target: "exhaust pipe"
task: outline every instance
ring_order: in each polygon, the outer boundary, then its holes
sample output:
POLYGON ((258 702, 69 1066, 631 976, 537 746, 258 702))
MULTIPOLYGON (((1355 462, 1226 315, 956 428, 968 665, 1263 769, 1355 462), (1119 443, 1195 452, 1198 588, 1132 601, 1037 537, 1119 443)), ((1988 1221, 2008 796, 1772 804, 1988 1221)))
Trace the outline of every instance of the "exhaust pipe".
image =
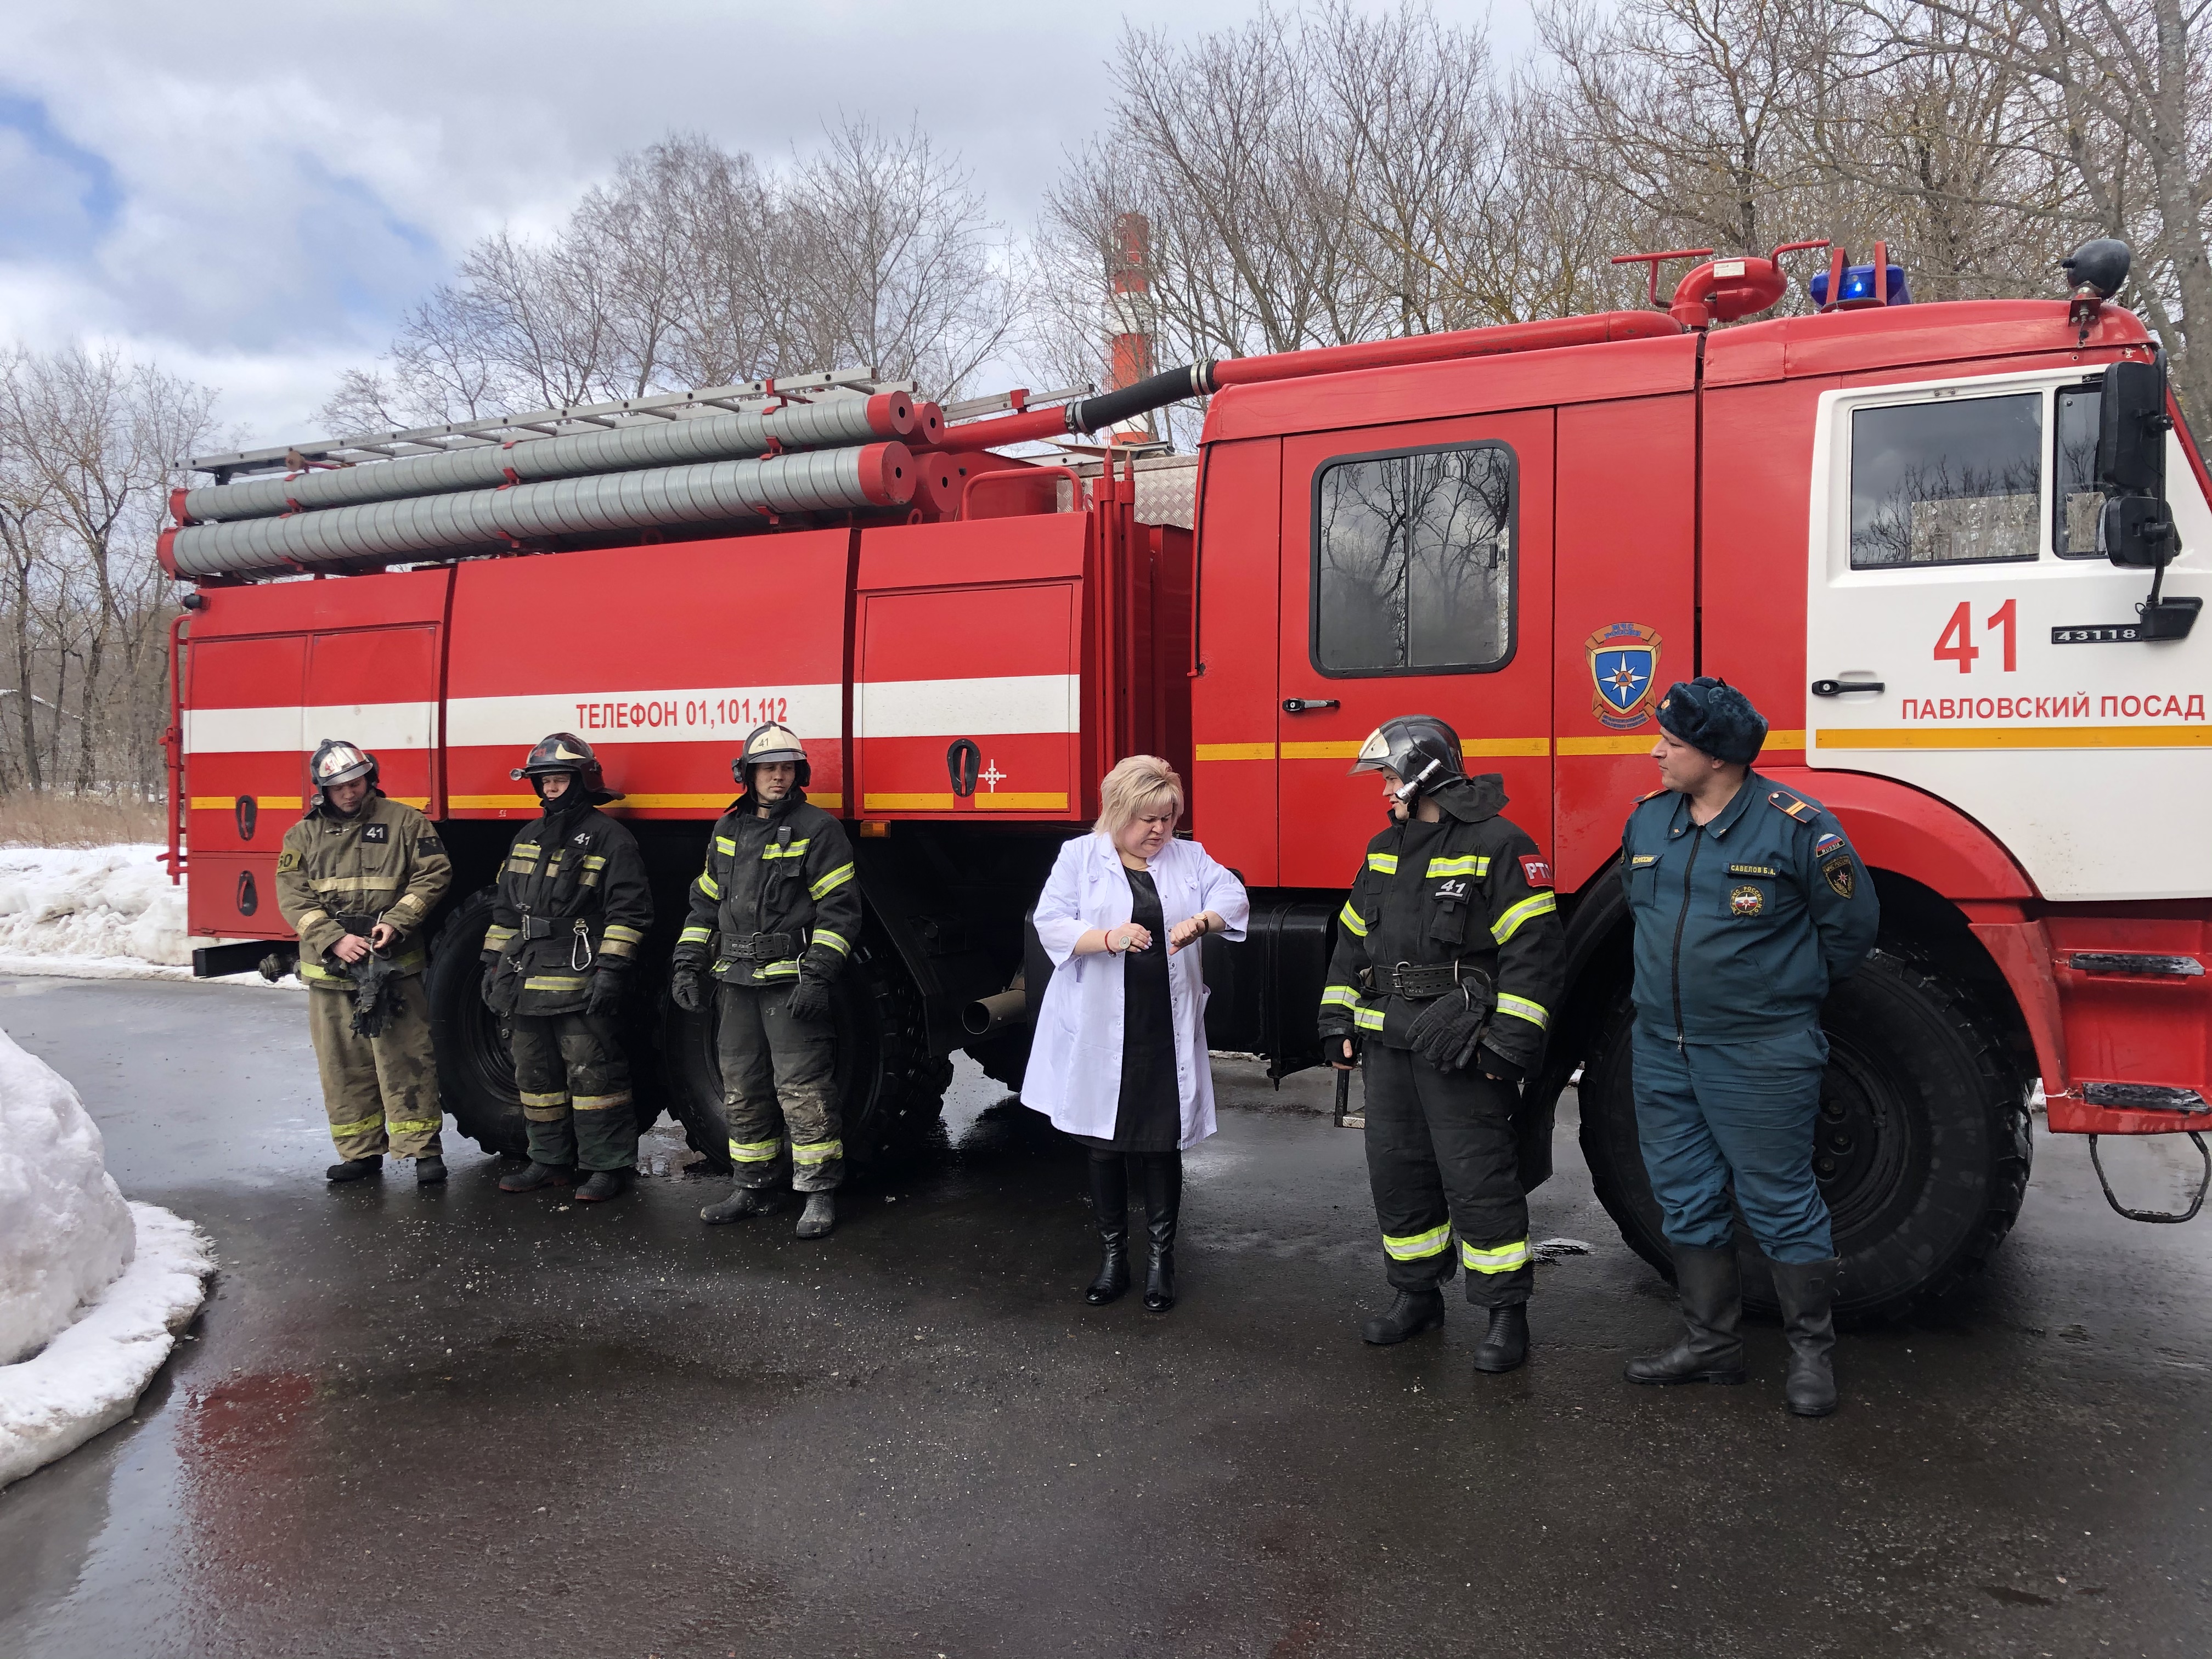
POLYGON ((969 1036, 980 1039, 992 1036, 1008 1025, 1022 1019, 1026 1013, 1026 990, 1019 982, 1006 991, 969 1003, 962 1011, 962 1024, 969 1036))

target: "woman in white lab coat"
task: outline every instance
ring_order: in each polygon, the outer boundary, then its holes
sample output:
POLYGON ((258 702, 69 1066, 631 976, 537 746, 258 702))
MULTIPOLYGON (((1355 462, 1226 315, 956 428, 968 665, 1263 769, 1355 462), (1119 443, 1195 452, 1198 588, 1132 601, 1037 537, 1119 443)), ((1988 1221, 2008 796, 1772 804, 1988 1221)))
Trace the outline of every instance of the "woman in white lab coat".
POLYGON ((1141 755, 1122 760, 1104 780, 1095 832, 1064 845, 1035 910, 1035 928, 1054 970, 1042 992, 1022 1098, 1088 1147, 1091 1190, 1102 1243, 1102 1268, 1085 1295, 1092 1306, 1112 1302, 1128 1288, 1127 1221, 1129 1162, 1140 1164, 1151 1245, 1144 1305, 1158 1312, 1174 1305, 1174 1252, 1182 1188, 1182 1152, 1215 1131, 1212 1089, 1204 1033, 1205 990, 1198 942, 1216 933, 1235 941, 1244 938, 1249 903, 1241 882, 1194 842, 1173 838, 1186 801, 1177 774, 1161 758, 1141 755))

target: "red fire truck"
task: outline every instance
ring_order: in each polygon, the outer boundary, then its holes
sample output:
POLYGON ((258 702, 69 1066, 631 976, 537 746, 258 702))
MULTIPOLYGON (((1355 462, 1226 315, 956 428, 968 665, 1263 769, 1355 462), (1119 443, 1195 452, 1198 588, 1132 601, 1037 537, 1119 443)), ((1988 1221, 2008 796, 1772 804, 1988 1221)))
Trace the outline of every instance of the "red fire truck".
MULTIPOLYGON (((1652 702, 1674 678, 1723 674, 1773 722, 1761 769, 1835 811, 1873 872, 1883 908, 1881 949, 1824 1010, 1833 1052, 1818 1131, 1818 1171, 1836 1221, 1846 1312, 1888 1314, 1955 1285, 1990 1255, 2022 1202, 2037 1081, 2054 1132, 2141 1135, 2194 1131, 2212 1110, 2212 841, 2195 813, 2212 796, 2211 646, 2190 629, 2212 550, 2212 488, 2104 245, 2066 298, 1912 305, 1896 266, 1830 256, 1813 314, 1758 319, 1784 292, 1782 258, 1705 260, 1662 307, 1191 366, 1103 396, 941 409, 853 374, 713 391, 195 461, 215 482, 179 494, 162 557, 186 581, 173 748, 177 826, 204 973, 238 971, 289 939, 272 902, 273 862, 320 738, 349 737, 380 755, 385 787, 437 819, 458 868, 430 970, 448 1109, 488 1148, 521 1146, 520 1103, 475 969, 498 852, 535 801, 508 770, 537 737, 569 728, 593 742, 656 875, 663 963, 743 733, 770 718, 794 726, 813 754, 814 799, 852 824, 869 921, 839 1009, 848 1150, 880 1156, 933 1121, 957 1048, 1013 1085, 1027 1050, 1025 917, 1058 844, 1095 816, 1097 780, 1123 754, 1164 754, 1190 783, 1190 828, 1253 891, 1249 941, 1207 943, 1210 1041, 1289 1073, 1319 1060, 1313 1024, 1335 915, 1377 808, 1346 769, 1364 733, 1401 711, 1446 718, 1547 852, 1570 930, 1571 984, 1528 1109, 1545 1115, 1579 1067, 1582 1146, 1601 1200, 1634 1249, 1666 1261, 1632 1121, 1626 914, 1614 866, 1625 813, 1651 787, 1652 702), (1017 459, 1005 445, 1090 430, 1195 394, 1211 396, 1196 459, 1017 459)), ((644 1112, 672 1111, 710 1163, 725 1156, 711 1030, 655 994, 639 1000, 632 1042, 661 1060, 644 1112)))

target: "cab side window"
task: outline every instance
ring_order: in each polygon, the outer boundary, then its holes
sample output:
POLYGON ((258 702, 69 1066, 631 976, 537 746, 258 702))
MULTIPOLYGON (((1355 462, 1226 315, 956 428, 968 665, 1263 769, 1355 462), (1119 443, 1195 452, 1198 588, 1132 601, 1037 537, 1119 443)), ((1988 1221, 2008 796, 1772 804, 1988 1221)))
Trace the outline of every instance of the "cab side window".
POLYGON ((1512 451, 1502 443, 1485 443, 1334 459, 1317 470, 1314 483, 1311 660, 1325 676, 1355 676, 1490 671, 1503 667, 1513 654, 1515 470, 1512 451))
POLYGON ((2106 497, 2094 487, 2101 394, 2098 385, 2062 387, 2057 390, 2054 425, 2054 551, 2063 557, 2101 557, 2098 544, 2098 528, 2106 497))
POLYGON ((2035 559, 2039 549, 2043 394, 2033 392, 1861 408, 1852 413, 1850 562, 1854 569, 2035 559))

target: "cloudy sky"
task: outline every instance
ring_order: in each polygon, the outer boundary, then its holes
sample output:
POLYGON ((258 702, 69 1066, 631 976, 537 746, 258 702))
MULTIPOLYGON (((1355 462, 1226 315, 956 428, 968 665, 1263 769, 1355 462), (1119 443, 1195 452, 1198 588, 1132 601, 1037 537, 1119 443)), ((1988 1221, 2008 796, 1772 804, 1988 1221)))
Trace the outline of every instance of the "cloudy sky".
MULTIPOLYGON (((683 127, 769 158, 805 145, 843 111, 898 125, 917 116, 940 143, 960 152, 1010 229, 1027 225, 1065 150, 1092 135, 1109 95, 1105 65, 1123 21, 1184 33, 1243 23, 1257 0, 1129 0, 1122 8, 971 0, 955 5, 668 0, 448 3, 392 0, 337 8, 48 0, 11 9, 0 66, 0 340, 111 342, 222 390, 222 418, 247 442, 296 439, 341 368, 374 357, 404 310, 447 273, 458 250, 489 228, 552 225, 618 153, 683 127)), ((1530 30, 1521 0, 1439 0, 1438 12, 1456 21, 1488 18, 1501 54, 1525 46, 1530 30)))

